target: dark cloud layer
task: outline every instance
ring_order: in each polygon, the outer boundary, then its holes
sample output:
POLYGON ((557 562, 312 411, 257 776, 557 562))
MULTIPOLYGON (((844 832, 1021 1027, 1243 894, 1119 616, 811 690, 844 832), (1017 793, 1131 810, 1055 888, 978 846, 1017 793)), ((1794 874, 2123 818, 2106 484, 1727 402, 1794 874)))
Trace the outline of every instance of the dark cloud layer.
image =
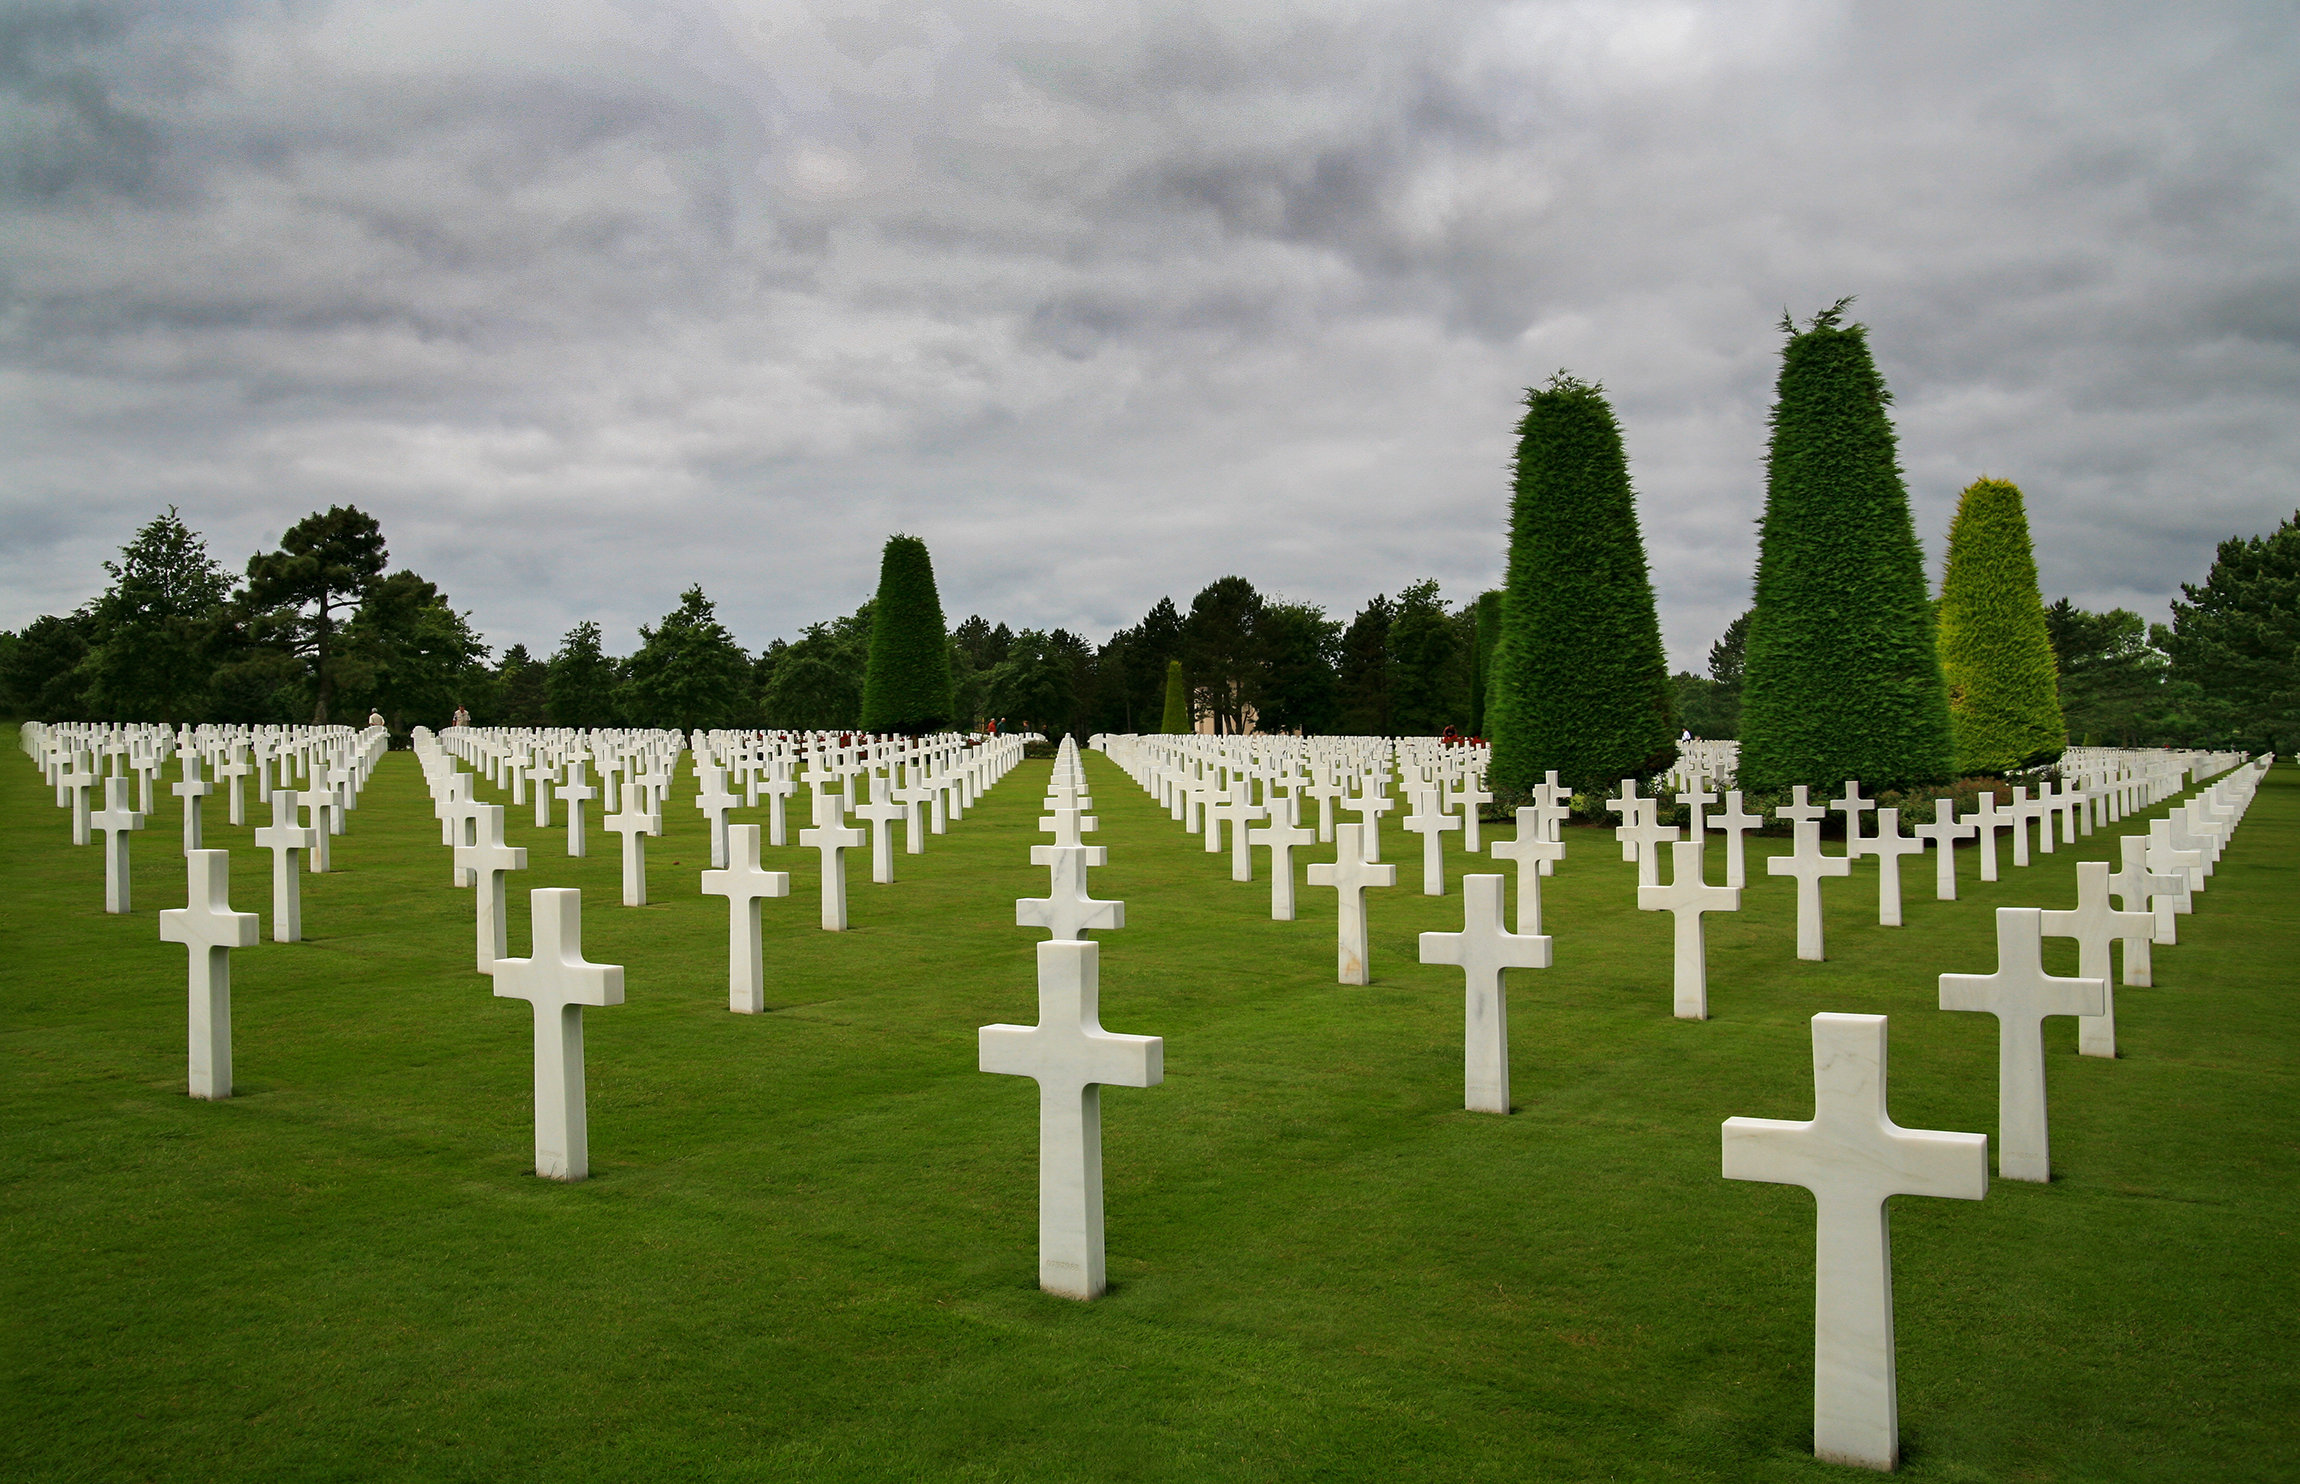
POLYGON ((80 602, 129 530, 171 502, 234 563, 310 508, 352 500, 381 515, 397 558, 441 582, 493 639, 547 647, 576 619, 600 618, 621 643, 698 579, 752 645, 866 596, 889 531, 928 538, 949 609, 1101 633, 1227 572, 1339 609, 1432 575, 1458 600, 1498 580, 1516 399, 1560 366, 1605 382, 1623 416, 1672 653, 1691 664, 1746 599, 1779 315, 1855 294, 1891 384, 1919 523, 1936 558, 1956 490, 1985 471, 2026 489, 2047 593, 2156 612, 2224 535, 2265 529, 2300 505, 2300 33, 2287 6, 1697 4, 815 5, 643 0, 338 5, 176 1, 8 8, 0 29, 0 625, 80 602))

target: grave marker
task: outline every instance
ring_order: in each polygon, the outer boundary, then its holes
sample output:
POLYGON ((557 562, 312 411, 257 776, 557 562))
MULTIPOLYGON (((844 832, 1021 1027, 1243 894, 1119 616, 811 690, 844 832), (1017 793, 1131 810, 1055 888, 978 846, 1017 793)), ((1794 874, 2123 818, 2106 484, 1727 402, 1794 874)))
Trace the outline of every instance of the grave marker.
POLYGON ((546 888, 531 891, 531 956, 500 959, 490 966, 494 996, 529 1000, 533 1013, 533 1084, 535 1115, 535 1172, 538 1176, 572 1182, 588 1178, 588 1152, 582 1008, 625 1003, 623 968, 584 961, 581 940, 581 892, 571 888, 546 888))
POLYGON ((199 849, 187 852, 188 906, 158 913, 160 940, 183 944, 189 949, 188 1088, 191 1097, 208 1100, 228 1099, 232 1090, 232 1058, 229 951, 256 945, 261 934, 257 914, 232 911, 228 901, 228 851, 199 849))

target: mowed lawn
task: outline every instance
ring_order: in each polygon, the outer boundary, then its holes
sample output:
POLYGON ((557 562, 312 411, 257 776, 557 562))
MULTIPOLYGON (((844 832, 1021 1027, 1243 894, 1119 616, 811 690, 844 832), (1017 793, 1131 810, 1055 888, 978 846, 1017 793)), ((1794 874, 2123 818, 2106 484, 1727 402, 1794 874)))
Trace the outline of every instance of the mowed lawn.
MULTIPOLYGON (((1165 1084, 1104 1093, 1110 1295, 1088 1306, 1036 1291, 1034 1085, 976 1071, 976 1027, 1035 1018, 1033 932, 1013 927, 1013 899, 1046 889, 1028 860, 1047 763, 1026 763, 882 887, 851 859, 852 933, 818 930, 816 853, 769 849, 793 895, 765 904, 769 1014, 727 1012, 725 902, 697 894, 706 845, 688 776, 650 853, 650 907, 619 906, 617 840, 596 829, 587 861, 514 808, 513 952, 525 951, 529 887, 581 886, 587 955, 626 966, 628 1003, 586 1012, 592 1180, 568 1187, 531 1176, 530 1011, 475 973, 471 895, 457 889, 412 756, 389 756, 335 848, 335 873, 303 878, 307 940, 234 955, 235 1099, 185 1097, 185 950, 158 942, 155 912, 184 900, 174 799, 135 840, 135 914, 104 915, 100 851, 75 847, 36 770, 0 731, 0 1160, 6 1309, 0 1475, 12 1479, 1792 1479, 1853 1476, 1810 1459, 1813 1202, 1803 1190, 1720 1179, 1721 1119, 1811 1116, 1809 1015, 1826 1009, 1890 1015, 1892 1114, 1905 1126, 1995 1132, 1996 1022, 1937 1010, 1937 974, 1994 967, 1993 906, 2074 904, 2074 860, 2113 854, 2107 830, 1986 888, 1967 849, 1961 902, 1934 903, 1929 860, 1906 871, 1907 927, 1877 928, 1874 863, 1828 886, 1829 962, 1793 958, 1793 884, 1753 868, 1744 913, 1710 917, 1712 1022, 1671 1019, 1669 917, 1642 913, 1611 835, 1579 829, 1545 896, 1556 967, 1511 976, 1513 1116, 1461 1111, 1461 973, 1416 963, 1416 933, 1461 925, 1458 837, 1443 899, 1420 894, 1419 839, 1385 832, 1401 885, 1371 896, 1374 985, 1334 984, 1334 893, 1302 887, 1300 922, 1269 922, 1267 877, 1245 886, 1102 757, 1088 758, 1109 861, 1093 888, 1127 903, 1128 927, 1101 937, 1104 1025, 1165 1038, 1165 1084)), ((2078 1058, 2073 1020, 2048 1024, 2054 1183, 1996 1183, 1983 1201, 1893 1202, 1905 1473, 1942 1481, 2291 1478, 2300 1260, 2300 774, 2278 767, 2149 989, 2119 994, 2120 1060, 2078 1058)), ((234 906, 269 914, 269 857, 210 800, 209 844, 231 848, 234 906)))

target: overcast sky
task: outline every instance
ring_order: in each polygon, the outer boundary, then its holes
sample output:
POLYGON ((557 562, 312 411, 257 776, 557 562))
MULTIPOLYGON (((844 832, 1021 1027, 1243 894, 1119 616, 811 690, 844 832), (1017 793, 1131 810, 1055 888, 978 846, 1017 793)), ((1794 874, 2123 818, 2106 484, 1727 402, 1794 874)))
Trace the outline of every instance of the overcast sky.
POLYGON ((2161 615, 2223 537, 2267 531, 2300 504, 2300 20, 2291 4, 1509 4, 1257 0, 1191 4, 706 3, 702 0, 0 4, 0 627, 78 604, 103 586, 102 560, 170 503, 235 571, 311 509, 351 501, 380 517, 395 560, 438 582, 493 642, 548 650, 574 621, 598 619, 619 651, 698 580, 750 648, 861 603, 892 531, 930 542, 946 612, 1105 635, 1229 572, 1337 613, 1429 576, 1457 603, 1502 578, 1513 427, 1524 389, 1562 367, 1604 384, 1621 415, 1672 660, 1693 667, 1748 596, 1779 321, 1852 293, 1890 386, 1917 522, 1937 568, 1956 492, 1984 472, 2023 486, 2047 595, 2161 615))

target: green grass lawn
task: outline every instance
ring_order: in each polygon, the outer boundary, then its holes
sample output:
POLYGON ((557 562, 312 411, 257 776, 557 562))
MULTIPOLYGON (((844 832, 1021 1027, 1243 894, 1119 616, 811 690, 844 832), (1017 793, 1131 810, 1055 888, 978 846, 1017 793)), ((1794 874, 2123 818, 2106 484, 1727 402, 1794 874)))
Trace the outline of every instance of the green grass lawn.
MULTIPOLYGON (((819 932, 814 852, 766 850, 794 894, 765 904, 769 1014, 727 1012, 725 901, 697 894, 705 834, 687 785, 650 850, 652 906, 621 908, 615 839, 594 828, 589 860, 509 810, 533 869, 513 878, 512 951, 525 952, 528 887, 581 886, 588 957, 626 966, 628 1003, 586 1012, 592 1180, 568 1187, 532 1177, 529 1006, 493 998, 412 756, 385 760, 324 876, 303 878, 307 940, 234 955, 235 1098, 211 1105, 185 1097, 185 950, 158 942, 155 910, 184 900, 174 799, 136 841, 136 913, 104 915, 100 851, 75 847, 37 772, 0 732, 0 1099, 6 1330, 0 1475, 12 1479, 1789 1479, 1851 1476, 1810 1459, 1812 1198, 1719 1177, 1721 1119, 1811 1116, 1809 1015, 1824 1010, 1890 1014, 1892 1114, 1905 1126, 1995 1133, 1995 1020, 1935 1009, 1938 973, 1992 969, 1994 905, 2074 905, 2074 860, 2113 854, 2107 831, 1984 888, 1968 849, 1961 903, 1933 903, 1929 862, 1906 871, 1908 927, 1875 927, 1874 863, 1828 886, 1830 962, 1793 958, 1793 883, 1763 876, 1757 840, 1744 913, 1709 918, 1712 1022, 1671 1019, 1669 917, 1634 911, 1634 876, 1607 835, 1579 830, 1545 897, 1556 967, 1511 976, 1513 1117, 1461 1111, 1461 973, 1415 963, 1418 931, 1460 927, 1458 838, 1447 898, 1420 895, 1419 839, 1385 832, 1402 885, 1371 896, 1374 984, 1334 984, 1334 893, 1301 887, 1302 921, 1270 923, 1267 879, 1243 886, 1102 757, 1088 759, 1110 861, 1094 890, 1126 901, 1129 927, 1102 937, 1103 1024, 1165 1038, 1165 1084, 1104 1093, 1110 1295, 1084 1306, 1036 1290, 1035 1085, 975 1071, 977 1026, 1035 1018, 1034 949, 1011 903, 1046 886, 1027 858, 1047 763, 1023 765, 883 888, 851 860, 852 933, 819 932)), ((2297 1371, 2300 772, 2278 767, 2150 988, 2119 994, 2120 1061, 2077 1058, 2073 1020, 2048 1023, 2055 1182, 1994 1184, 1986 1200, 1894 1202, 1904 1471, 1913 1478, 2058 1480, 2291 1478, 2297 1371)), ((269 914, 268 857, 210 801, 208 843, 232 849, 234 905, 269 914)))

